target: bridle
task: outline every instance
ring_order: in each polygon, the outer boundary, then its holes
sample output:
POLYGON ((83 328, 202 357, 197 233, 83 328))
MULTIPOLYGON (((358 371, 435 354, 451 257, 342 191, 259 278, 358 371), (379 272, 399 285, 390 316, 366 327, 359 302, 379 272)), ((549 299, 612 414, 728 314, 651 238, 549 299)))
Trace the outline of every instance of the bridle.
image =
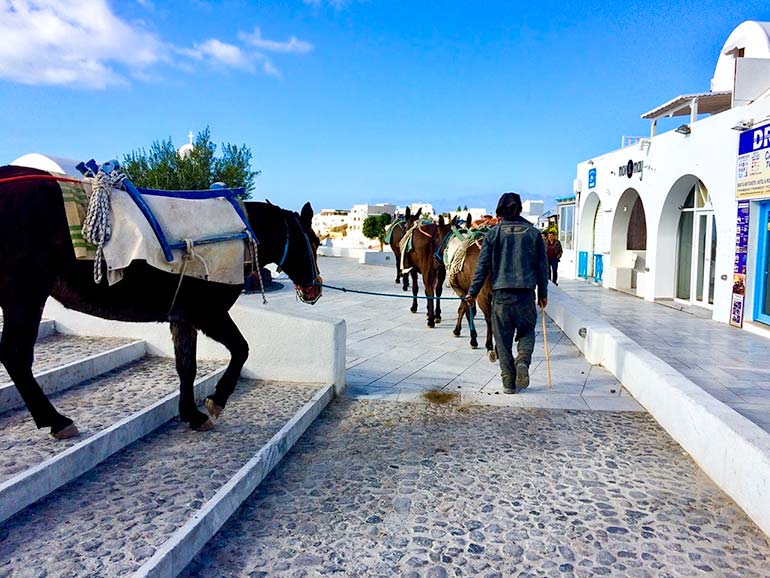
MULTIPOLYGON (((308 299, 302 290, 308 287, 303 288, 299 284, 295 283, 295 290, 299 299, 305 303, 314 304, 320 299, 322 293, 321 290, 323 280, 318 272, 312 248, 307 234, 302 226, 296 213, 290 213, 292 217, 302 233, 312 268, 312 281, 310 287, 315 287, 316 291, 314 292, 313 297, 308 299)), ((286 235, 283 253, 281 258, 277 265, 279 269, 283 269, 284 263, 288 254, 290 242, 290 230, 287 218, 288 211, 284 211, 284 224, 286 235)))

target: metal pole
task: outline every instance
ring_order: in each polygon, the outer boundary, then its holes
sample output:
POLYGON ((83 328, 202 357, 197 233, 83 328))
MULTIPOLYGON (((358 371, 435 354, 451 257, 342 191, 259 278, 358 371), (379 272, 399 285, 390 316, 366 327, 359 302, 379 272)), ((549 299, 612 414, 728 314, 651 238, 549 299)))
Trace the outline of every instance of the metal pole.
POLYGON ((551 389, 552 387, 552 383, 550 365, 550 357, 547 340, 547 335, 546 320, 545 309, 541 308, 542 328, 545 354, 548 384, 548 388, 551 389))

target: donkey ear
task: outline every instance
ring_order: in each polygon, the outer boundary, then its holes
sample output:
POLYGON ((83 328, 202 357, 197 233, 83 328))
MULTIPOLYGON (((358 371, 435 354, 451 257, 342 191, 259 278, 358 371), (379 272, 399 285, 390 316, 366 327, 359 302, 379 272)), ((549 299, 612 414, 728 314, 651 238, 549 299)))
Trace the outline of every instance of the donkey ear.
POLYGON ((419 208, 415 216, 417 218, 419 218, 422 212, 422 208, 419 208))
POLYGON ((408 206, 405 210, 405 218, 408 219, 410 218, 411 214, 411 208, 409 207, 408 206))
POLYGON ((267 205, 272 206, 276 206, 272 204, 274 203, 271 203, 269 199, 266 198, 265 200, 267 205))
POLYGON ((445 225, 445 223, 443 215, 440 215, 438 221, 439 228, 440 227, 444 227, 445 225))
POLYGON ((450 225, 452 226, 456 226, 458 218, 457 215, 454 215, 451 220, 450 225))
POLYGON ((466 227, 470 227, 470 224, 471 226, 473 220, 472 218, 472 214, 469 212, 467 215, 466 220, 466 224, 465 222, 466 227))
POLYGON ((306 202, 301 211, 300 218, 302 225, 307 229, 311 228, 313 215, 313 210, 310 202, 306 202))

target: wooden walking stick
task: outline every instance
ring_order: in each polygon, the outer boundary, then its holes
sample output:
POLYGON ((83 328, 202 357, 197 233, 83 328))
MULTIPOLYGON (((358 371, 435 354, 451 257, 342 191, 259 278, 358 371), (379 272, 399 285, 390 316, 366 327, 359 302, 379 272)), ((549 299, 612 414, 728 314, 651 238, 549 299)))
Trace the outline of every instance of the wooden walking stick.
POLYGON ((546 317, 544 308, 541 308, 542 326, 543 337, 545 353, 546 364, 548 384, 548 388, 551 389, 552 385, 550 365, 550 358, 547 340, 546 317))

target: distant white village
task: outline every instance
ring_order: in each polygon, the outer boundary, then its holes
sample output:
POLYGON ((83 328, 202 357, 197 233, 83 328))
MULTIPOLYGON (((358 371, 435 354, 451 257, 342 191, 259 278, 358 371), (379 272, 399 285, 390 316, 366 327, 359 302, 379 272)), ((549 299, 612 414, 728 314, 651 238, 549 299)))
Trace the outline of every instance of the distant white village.
MULTIPOLYGON (((349 249, 380 249, 379 241, 365 237, 362 232, 363 222, 367 217, 386 213, 392 216, 404 214, 408 207, 413 215, 420 210, 422 215, 435 220, 441 214, 465 220, 469 212, 474 220, 492 214, 484 207, 470 207, 441 213, 437 213, 432 204, 425 202, 416 202, 402 207, 392 203, 360 204, 353 205, 350 209, 333 209, 325 208, 315 214, 313 221, 313 228, 328 248, 332 246, 349 249)), ((523 217, 542 228, 547 227, 549 215, 544 211, 544 200, 528 200, 523 202, 523 217)))

